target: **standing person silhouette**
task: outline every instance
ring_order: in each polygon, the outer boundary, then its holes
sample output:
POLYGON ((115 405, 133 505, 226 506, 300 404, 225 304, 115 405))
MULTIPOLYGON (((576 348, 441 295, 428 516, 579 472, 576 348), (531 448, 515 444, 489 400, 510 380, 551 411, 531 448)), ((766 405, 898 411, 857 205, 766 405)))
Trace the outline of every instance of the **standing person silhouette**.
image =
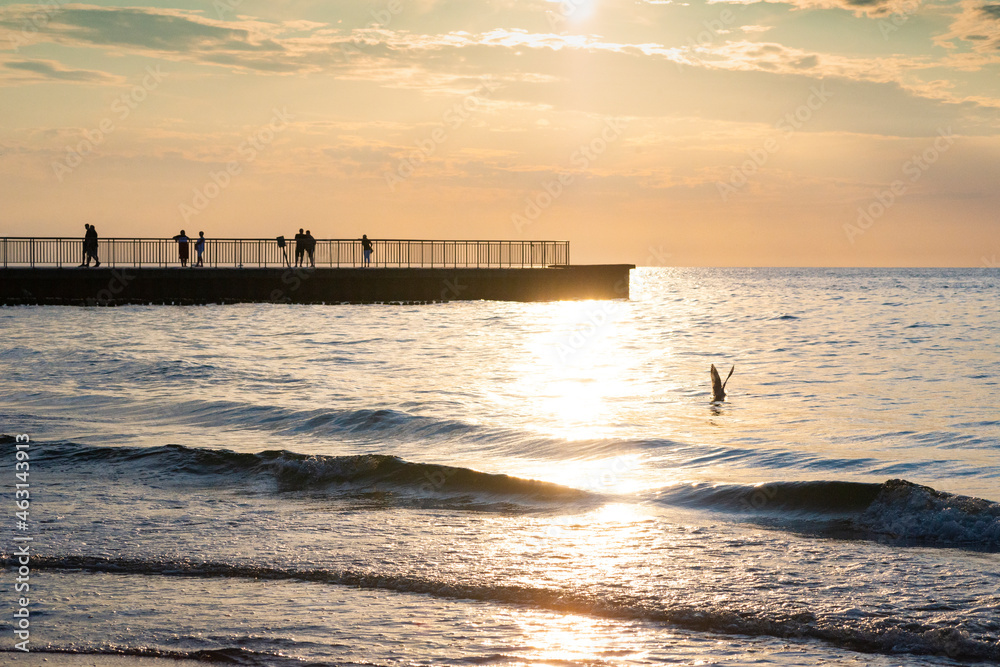
POLYGON ((197 263, 193 266, 203 267, 203 254, 205 247, 205 239, 203 231, 199 231, 199 237, 195 243, 195 250, 197 254, 197 263))
POLYGON ((186 232, 182 229, 179 234, 174 236, 173 238, 178 244, 179 259, 182 267, 186 267, 187 265, 189 254, 189 240, 185 233, 186 232))
POLYGON ((310 266, 314 268, 315 266, 314 255, 316 244, 316 239, 311 234, 311 230, 306 230, 303 239, 304 245, 304 249, 308 256, 310 262, 310 266))
POLYGON ((294 237, 295 247, 295 266, 300 267, 302 263, 305 250, 306 241, 305 240, 305 235, 301 227, 298 232, 294 237))
POLYGON ((100 267, 100 262, 98 258, 98 237, 95 226, 89 224, 85 224, 86 233, 83 242, 83 262, 79 267, 89 267, 91 258, 95 260, 95 268, 100 267))
POLYGON ((373 250, 373 246, 371 240, 370 241, 365 233, 361 240, 363 251, 363 266, 367 268, 370 264, 370 260, 373 250))

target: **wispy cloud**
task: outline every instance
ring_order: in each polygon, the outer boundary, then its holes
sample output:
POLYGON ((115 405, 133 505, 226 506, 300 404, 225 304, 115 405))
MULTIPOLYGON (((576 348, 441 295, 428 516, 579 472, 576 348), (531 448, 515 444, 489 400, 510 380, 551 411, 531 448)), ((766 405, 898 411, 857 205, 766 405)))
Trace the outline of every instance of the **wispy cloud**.
POLYGON ((848 11, 857 16, 870 17, 882 17, 904 9, 920 2, 920 0, 709 0, 711 4, 718 4, 725 3, 743 5, 749 5, 758 3, 785 4, 790 5, 798 9, 840 9, 848 11))
POLYGON ((10 71, 1 78, 11 81, 15 81, 20 83, 29 82, 55 81, 75 83, 92 83, 99 84, 120 82, 122 78, 98 71, 66 68, 56 61, 42 60, 14 60, 1 63, 3 68, 10 71))
POLYGON ((960 42, 964 42, 977 52, 989 57, 989 62, 1000 62, 1000 3, 984 3, 978 0, 963 0, 960 4, 960 11, 956 16, 948 32, 938 37, 937 44, 950 49, 958 48, 960 42))

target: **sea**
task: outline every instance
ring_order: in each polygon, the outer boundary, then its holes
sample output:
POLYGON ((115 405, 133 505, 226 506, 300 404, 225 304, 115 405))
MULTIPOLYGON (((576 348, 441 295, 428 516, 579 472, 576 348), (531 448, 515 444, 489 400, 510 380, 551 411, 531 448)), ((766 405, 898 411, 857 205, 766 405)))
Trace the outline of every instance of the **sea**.
POLYGON ((254 666, 349 665, 638 665, 1000 665, 1000 269, 785 269, 637 268, 628 300, 339 305, 237 304, 232 306, 0 307, 0 478, 4 519, 0 597, 0 664, 27 650, 40 655, 143 656, 254 666), (728 378, 726 401, 712 402, 711 365, 728 378))

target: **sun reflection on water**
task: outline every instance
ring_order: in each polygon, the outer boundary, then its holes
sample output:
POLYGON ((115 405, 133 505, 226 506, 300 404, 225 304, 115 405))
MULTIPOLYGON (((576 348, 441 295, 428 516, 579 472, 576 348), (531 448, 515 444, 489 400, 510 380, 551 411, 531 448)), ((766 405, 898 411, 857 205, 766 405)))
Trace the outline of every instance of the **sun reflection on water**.
POLYGON ((574 614, 555 616, 549 614, 527 613, 517 620, 519 628, 524 635, 528 650, 527 664, 535 665, 582 664, 604 663, 609 659, 631 664, 642 661, 646 654, 638 648, 643 643, 636 638, 630 640, 614 632, 608 621, 574 614))
POLYGON ((623 334, 631 314, 627 302, 605 301, 601 302, 562 302, 549 305, 540 315, 537 327, 525 344, 527 352, 525 363, 515 369, 517 380, 513 389, 515 394, 528 402, 554 435, 571 439, 604 438, 621 419, 635 388, 633 380, 635 361, 623 348, 623 334))
POLYGON ((648 634, 653 631, 643 624, 584 615, 590 597, 587 592, 593 585, 628 585, 625 574, 643 570, 646 566, 638 555, 643 550, 637 546, 651 539, 655 533, 655 519, 645 509, 633 503, 607 503, 590 511, 539 519, 533 528, 534 540, 524 534, 513 535, 501 549, 507 558, 531 558, 531 572, 522 574, 518 583, 534 588, 573 592, 583 608, 573 608, 572 596, 566 599, 568 606, 563 613, 526 610, 518 614, 517 624, 524 637, 525 664, 539 665, 558 664, 634 664, 643 662, 648 654, 639 647, 648 646, 648 634))

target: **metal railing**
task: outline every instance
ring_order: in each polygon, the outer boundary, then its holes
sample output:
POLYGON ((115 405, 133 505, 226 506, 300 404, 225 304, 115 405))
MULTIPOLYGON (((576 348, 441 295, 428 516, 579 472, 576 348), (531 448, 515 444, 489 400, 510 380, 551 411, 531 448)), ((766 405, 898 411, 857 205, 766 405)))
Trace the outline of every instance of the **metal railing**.
MULTIPOLYGON (((526 268, 570 264, 569 241, 436 240, 373 240, 372 267, 474 268, 526 268)), ((208 267, 273 267, 297 264, 296 240, 286 239, 286 248, 280 248, 276 239, 206 239, 202 263, 208 267)), ((0 264, 4 268, 17 266, 46 267, 78 266, 85 261, 83 242, 80 238, 49 238, 3 237, 0 241, 0 264)), ((178 243, 172 239, 126 238, 103 238, 98 241, 97 255, 103 267, 150 267, 180 266, 178 243)), ((313 259, 317 267, 361 267, 365 261, 360 239, 316 239, 313 259)), ((198 260, 193 237, 188 243, 189 266, 198 260)), ((303 250, 303 265, 310 265, 309 253, 303 250)))

